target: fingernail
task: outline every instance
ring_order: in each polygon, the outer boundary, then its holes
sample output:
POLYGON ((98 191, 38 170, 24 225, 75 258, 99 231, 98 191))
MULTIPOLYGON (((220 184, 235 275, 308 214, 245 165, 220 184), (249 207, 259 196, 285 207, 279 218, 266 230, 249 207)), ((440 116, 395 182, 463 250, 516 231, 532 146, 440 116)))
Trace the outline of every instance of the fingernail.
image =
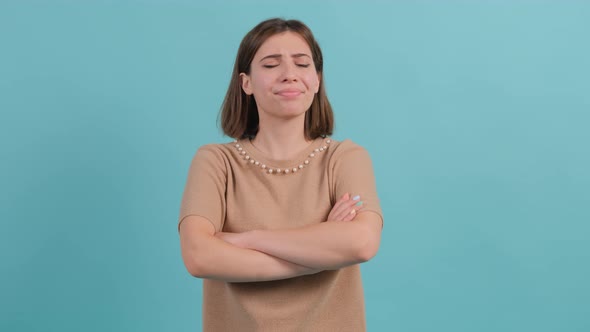
POLYGON ((356 214, 356 210, 354 209, 352 209, 350 213, 352 215, 356 214))
POLYGON ((358 195, 355 196, 351 199, 355 200, 359 200, 360 198, 360 196, 358 195))
POLYGON ((354 205, 359 206, 360 206, 364 203, 361 201, 358 202, 354 205))

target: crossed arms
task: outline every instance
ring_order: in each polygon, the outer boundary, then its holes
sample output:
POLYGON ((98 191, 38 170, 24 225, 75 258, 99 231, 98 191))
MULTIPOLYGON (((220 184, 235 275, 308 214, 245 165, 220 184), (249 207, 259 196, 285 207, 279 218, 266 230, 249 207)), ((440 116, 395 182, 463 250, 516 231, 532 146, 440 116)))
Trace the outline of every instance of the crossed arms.
POLYGON ((269 281, 316 273, 325 270, 331 270, 367 261, 376 255, 379 246, 382 223, 380 216, 372 211, 365 211, 346 193, 333 207, 326 222, 292 229, 272 230, 255 230, 242 233, 230 233, 216 232, 212 224, 206 218, 198 216, 189 216, 180 224, 180 237, 182 257, 185 265, 190 274, 196 277, 234 282, 269 281))

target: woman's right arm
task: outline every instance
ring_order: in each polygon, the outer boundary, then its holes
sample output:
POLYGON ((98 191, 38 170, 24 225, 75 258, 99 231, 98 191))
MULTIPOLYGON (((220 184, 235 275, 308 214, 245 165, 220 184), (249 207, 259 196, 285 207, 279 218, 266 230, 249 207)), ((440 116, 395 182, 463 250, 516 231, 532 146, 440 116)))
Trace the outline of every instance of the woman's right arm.
POLYGON ((255 250, 239 248, 215 237, 215 228, 206 218, 198 216, 187 216, 180 225, 180 239, 182 256, 185 266, 190 274, 196 277, 231 282, 247 282, 277 280, 321 272, 318 270, 295 264, 255 250))

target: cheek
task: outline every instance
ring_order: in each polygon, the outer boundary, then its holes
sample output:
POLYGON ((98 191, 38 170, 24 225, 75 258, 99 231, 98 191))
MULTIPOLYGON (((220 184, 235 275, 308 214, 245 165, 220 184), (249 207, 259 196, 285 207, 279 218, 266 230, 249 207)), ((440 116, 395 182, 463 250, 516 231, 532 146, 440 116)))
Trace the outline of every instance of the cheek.
POLYGON ((269 77, 265 76, 263 77, 258 77, 257 84, 257 90, 261 92, 266 91, 272 88, 272 85, 273 79, 269 77))
POLYGON ((312 74, 314 75, 310 75, 308 82, 309 82, 308 85, 310 89, 311 90, 315 93, 317 93, 319 90, 319 78, 317 74, 312 74))
POLYGON ((251 75, 251 83, 252 87, 255 92, 260 93, 267 89, 269 87, 271 79, 268 75, 262 75, 261 73, 253 71, 251 75))

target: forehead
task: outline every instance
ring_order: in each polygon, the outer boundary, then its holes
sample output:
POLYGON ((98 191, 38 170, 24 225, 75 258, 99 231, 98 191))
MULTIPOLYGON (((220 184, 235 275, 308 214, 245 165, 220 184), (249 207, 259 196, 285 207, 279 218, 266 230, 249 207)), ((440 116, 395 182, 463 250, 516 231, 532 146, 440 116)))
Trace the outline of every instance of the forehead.
POLYGON ((305 39, 297 33, 289 31, 278 34, 276 34, 268 38, 260 47, 256 53, 254 58, 256 59, 273 54, 284 54, 288 55, 302 53, 309 55, 311 58, 311 50, 305 39))

